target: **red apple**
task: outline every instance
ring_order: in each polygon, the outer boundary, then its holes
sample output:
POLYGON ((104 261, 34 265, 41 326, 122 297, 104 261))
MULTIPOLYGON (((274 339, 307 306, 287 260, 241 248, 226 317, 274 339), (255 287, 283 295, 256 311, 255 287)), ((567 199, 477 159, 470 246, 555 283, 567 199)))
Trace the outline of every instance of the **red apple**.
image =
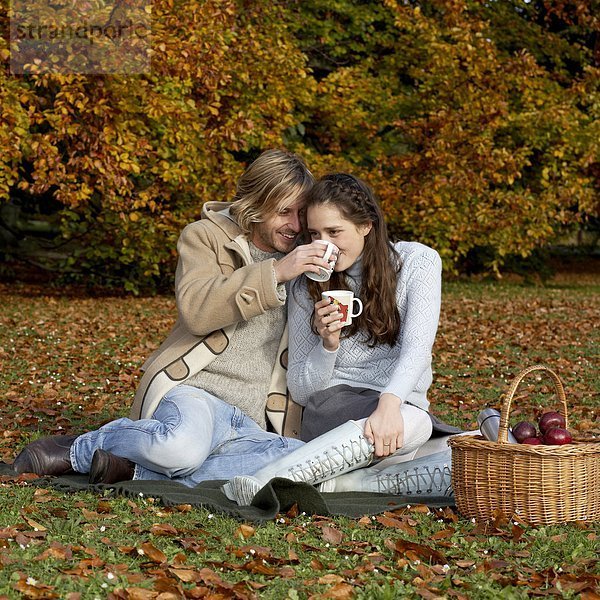
POLYGON ((571 433, 567 430, 563 428, 559 427, 555 427, 547 430, 544 435, 544 443, 552 445, 559 445, 568 444, 572 442, 572 437, 571 433))
POLYGON ((521 421, 511 430, 515 438, 519 443, 523 443, 524 439, 536 437, 537 433, 535 426, 531 423, 526 421, 521 421))
POLYGON ((519 442, 523 444, 534 445, 538 445, 542 444, 541 440, 537 437, 530 437, 525 439, 521 442, 519 442))
POLYGON ((566 423, 564 417, 559 413, 555 411, 550 411, 544 413, 539 420, 538 424, 541 432, 545 435, 548 430, 552 428, 564 428, 566 423))

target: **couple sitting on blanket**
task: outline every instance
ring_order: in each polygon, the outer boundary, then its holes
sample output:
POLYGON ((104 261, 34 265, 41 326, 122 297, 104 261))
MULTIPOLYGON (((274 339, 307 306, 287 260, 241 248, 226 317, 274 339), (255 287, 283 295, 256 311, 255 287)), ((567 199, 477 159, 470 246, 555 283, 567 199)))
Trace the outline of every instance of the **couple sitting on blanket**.
POLYGON ((317 485, 321 491, 370 491, 415 496, 419 502, 451 496, 448 436, 460 431, 436 420, 428 411, 427 391, 432 381, 432 348, 437 330, 441 296, 441 260, 436 251, 417 242, 389 242, 381 209, 368 185, 350 174, 333 174, 316 181, 298 155, 272 149, 261 154, 241 176, 233 202, 210 202, 204 205, 201 219, 185 227, 178 242, 179 260, 176 273, 177 322, 167 339, 147 361, 131 414, 82 435, 43 437, 27 445, 13 462, 14 471, 51 475, 88 472, 91 483, 111 483, 132 479, 170 479, 191 487, 205 480, 228 480, 222 489, 229 498, 244 506, 275 476, 317 485), (337 304, 321 297, 321 291, 348 289, 363 301, 363 312, 346 327, 337 304), (325 282, 314 281, 305 275, 330 269, 323 242, 332 242, 339 250, 331 278, 325 282), (289 427, 294 413, 285 407, 303 406, 301 440, 289 427), (275 431, 267 423, 267 415, 287 418, 287 429, 274 417, 275 431))

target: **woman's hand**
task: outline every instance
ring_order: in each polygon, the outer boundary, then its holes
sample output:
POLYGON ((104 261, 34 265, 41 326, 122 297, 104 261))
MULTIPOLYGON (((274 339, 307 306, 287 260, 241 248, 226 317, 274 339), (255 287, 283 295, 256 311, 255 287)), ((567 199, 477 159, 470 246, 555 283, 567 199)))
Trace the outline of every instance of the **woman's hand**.
POLYGON ((326 299, 327 300, 321 300, 315 304, 314 324, 319 335, 323 340, 323 344, 326 350, 331 351, 335 351, 339 346, 340 333, 343 326, 341 321, 342 313, 338 310, 337 306, 326 299))
POLYGON ((378 406, 365 423, 365 436, 375 445, 375 455, 379 457, 385 457, 395 453, 399 449, 403 446, 404 440, 404 422, 400 408, 402 404, 402 400, 393 394, 385 393, 380 395, 378 406))

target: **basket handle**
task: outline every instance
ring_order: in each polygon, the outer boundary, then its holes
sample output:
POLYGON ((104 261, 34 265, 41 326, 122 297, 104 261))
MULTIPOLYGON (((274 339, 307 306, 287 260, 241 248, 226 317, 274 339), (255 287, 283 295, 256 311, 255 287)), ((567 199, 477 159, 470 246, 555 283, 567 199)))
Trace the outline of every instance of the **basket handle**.
POLYGON ((561 404, 559 411, 565 420, 565 428, 567 428, 567 405, 565 392, 561 381, 557 374, 549 368, 543 365, 533 365, 518 373, 511 385, 507 393, 502 406, 498 434, 498 443, 508 444, 508 423, 511 405, 512 400, 521 381, 530 373, 536 371, 544 371, 552 377, 557 395, 561 404))

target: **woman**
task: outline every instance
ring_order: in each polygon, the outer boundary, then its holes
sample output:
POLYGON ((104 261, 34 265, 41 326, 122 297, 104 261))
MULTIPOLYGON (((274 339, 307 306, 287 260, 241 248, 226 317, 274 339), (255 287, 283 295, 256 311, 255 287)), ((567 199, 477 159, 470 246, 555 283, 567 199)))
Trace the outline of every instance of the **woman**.
POLYGON ((370 187, 360 180, 348 174, 332 174, 320 180, 309 197, 306 210, 310 238, 330 241, 340 249, 331 279, 325 285, 302 278, 298 279, 289 300, 290 360, 288 368, 288 387, 296 402, 305 406, 301 438, 307 441, 340 424, 344 420, 366 418, 365 436, 373 442, 377 456, 388 456, 398 451, 408 453, 429 439, 432 429, 426 393, 432 381, 431 356, 439 319, 441 296, 441 259, 436 251, 416 242, 390 243, 381 209, 370 187), (362 300, 364 311, 347 327, 342 327, 335 305, 321 299, 321 292, 328 289, 349 289, 362 300))
POLYGON ((287 382, 292 397, 304 407, 301 438, 309 443, 250 477, 236 477, 226 487, 226 493, 241 503, 247 503, 269 478, 280 476, 313 483, 326 482, 321 491, 367 490, 409 494, 429 492, 438 496, 448 493, 450 484, 450 455, 445 438, 429 441, 434 430, 436 435, 459 433, 458 429, 439 422, 428 413, 427 391, 432 382, 432 349, 438 325, 441 297, 441 261, 437 251, 417 242, 390 243, 381 209, 370 187, 352 175, 340 173, 325 176, 313 186, 307 197, 306 214, 310 238, 334 243, 340 251, 331 278, 324 284, 302 277, 297 279, 288 300, 288 320, 290 336, 287 382), (349 289, 363 302, 363 312, 347 327, 343 327, 337 306, 321 298, 322 291, 349 289), (393 456, 375 469, 362 469, 375 460, 393 456))

